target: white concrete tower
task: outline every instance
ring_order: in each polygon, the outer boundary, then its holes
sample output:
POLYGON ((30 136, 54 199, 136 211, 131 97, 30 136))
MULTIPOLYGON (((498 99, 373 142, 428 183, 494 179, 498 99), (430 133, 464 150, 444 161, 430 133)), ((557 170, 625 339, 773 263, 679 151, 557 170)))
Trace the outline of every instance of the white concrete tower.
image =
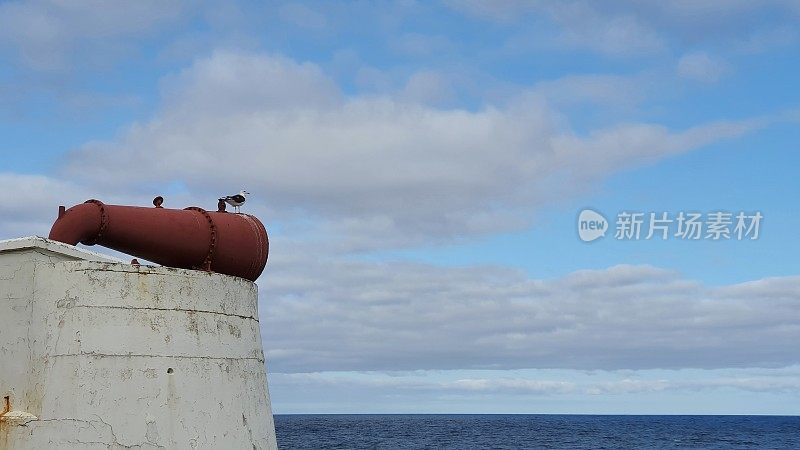
POLYGON ((26 238, 0 242, 0 450, 35 449, 277 449, 268 390, 257 307, 257 285, 238 277, 197 271, 123 264, 98 254, 41 238, 26 238))

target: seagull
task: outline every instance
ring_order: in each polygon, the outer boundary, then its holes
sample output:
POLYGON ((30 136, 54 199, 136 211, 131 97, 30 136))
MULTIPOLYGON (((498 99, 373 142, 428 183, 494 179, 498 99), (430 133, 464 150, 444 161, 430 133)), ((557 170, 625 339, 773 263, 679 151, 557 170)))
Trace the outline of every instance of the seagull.
POLYGON ((239 213, 239 208, 246 200, 246 195, 250 195, 250 193, 242 189, 238 194, 223 197, 218 199, 227 203, 235 208, 235 212, 239 213))

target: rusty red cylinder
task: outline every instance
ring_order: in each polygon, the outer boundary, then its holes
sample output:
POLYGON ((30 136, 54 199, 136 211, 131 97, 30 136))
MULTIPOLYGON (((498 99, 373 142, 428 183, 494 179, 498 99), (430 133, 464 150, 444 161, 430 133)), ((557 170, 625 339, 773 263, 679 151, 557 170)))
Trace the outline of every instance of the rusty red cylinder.
POLYGON ((269 246, 267 233, 262 223, 254 216, 220 211, 211 212, 198 208, 177 209, 108 205, 96 200, 91 200, 64 210, 59 209, 59 216, 51 228, 48 238, 69 244, 100 245, 166 266, 179 268, 206 270, 236 276, 255 281, 262 272, 267 262, 269 246))

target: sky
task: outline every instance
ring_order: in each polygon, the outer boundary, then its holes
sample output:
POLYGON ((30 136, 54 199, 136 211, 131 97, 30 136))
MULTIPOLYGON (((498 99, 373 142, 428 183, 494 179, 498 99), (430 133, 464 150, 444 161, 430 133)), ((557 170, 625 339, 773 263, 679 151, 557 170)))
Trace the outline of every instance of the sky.
POLYGON ((115 204, 149 205, 155 195, 165 196, 165 207, 215 207, 217 197, 244 189, 252 193, 242 211, 260 217, 270 232, 270 261, 258 282, 261 325, 274 413, 800 414, 800 260, 797 165, 800 161, 800 2, 793 0, 554 1, 478 0, 342 2, 283 2, 146 0, 130 2, 40 0, 0 2, 0 210, 0 239, 47 234, 60 205, 72 205, 93 197, 115 204), (606 233, 589 242, 580 231, 579 216, 587 208, 602 217, 606 233), (699 214, 702 232, 696 240, 679 237, 678 215, 699 214), (626 214, 644 217, 639 239, 623 234, 626 214), (669 220, 666 233, 649 237, 650 215, 669 220), (717 227, 730 231, 714 240, 709 226, 718 212, 717 227), (739 212, 748 227, 740 240, 735 232, 739 212))

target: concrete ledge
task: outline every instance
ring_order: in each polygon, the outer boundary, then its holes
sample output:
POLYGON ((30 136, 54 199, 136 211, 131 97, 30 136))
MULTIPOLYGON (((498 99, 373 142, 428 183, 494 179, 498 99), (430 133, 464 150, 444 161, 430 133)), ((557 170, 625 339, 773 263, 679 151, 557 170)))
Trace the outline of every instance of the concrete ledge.
POLYGON ((114 263, 123 263, 123 261, 106 255, 86 250, 60 242, 37 236, 30 236, 6 240, 0 240, 0 253, 31 250, 46 254, 54 254, 76 260, 81 260, 114 263))

